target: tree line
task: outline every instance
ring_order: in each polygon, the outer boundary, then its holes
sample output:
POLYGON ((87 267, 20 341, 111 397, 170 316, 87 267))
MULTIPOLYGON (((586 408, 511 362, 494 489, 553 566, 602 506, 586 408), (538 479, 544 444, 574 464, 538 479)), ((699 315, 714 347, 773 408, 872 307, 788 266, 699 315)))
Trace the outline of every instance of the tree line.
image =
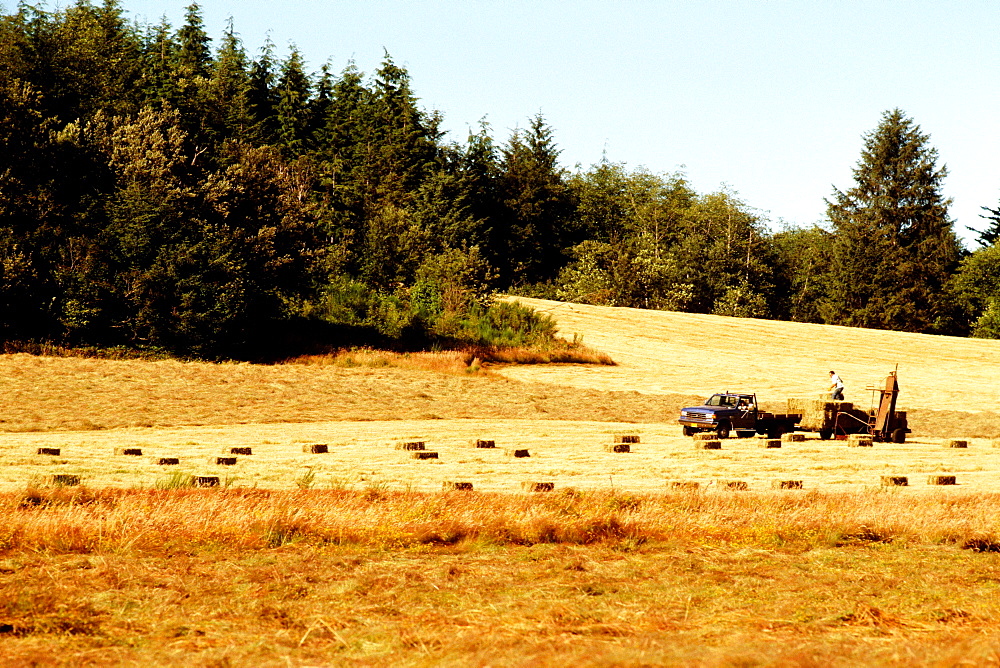
POLYGON ((352 65, 309 73, 296 47, 281 57, 268 42, 251 58, 231 24, 216 42, 207 35, 197 3, 188 6, 183 25, 129 23, 117 0, 80 0, 51 12, 23 3, 0 19, 0 339, 161 348, 181 355, 246 356, 323 341, 428 345, 473 342, 521 344, 552 329, 534 314, 490 300, 498 290, 581 302, 965 335, 1000 336, 999 207, 982 237, 984 248, 969 255, 959 245, 940 188, 946 173, 919 127, 899 110, 888 111, 866 141, 852 187, 830 196, 829 226, 771 232, 765 219, 731 192, 697 193, 682 173, 658 174, 608 161, 573 171, 561 167, 553 130, 539 114, 498 143, 485 121, 460 142, 445 137, 439 114, 421 108, 406 70, 387 56, 370 77, 352 65))

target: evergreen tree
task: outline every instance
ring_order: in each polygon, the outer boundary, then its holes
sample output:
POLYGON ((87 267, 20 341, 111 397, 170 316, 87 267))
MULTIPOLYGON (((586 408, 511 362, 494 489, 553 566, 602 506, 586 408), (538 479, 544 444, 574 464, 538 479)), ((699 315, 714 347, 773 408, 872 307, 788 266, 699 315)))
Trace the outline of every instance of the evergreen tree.
POLYGON ((263 143, 272 143, 277 133, 275 114, 275 109, 278 102, 276 86, 277 75, 275 69, 274 46, 268 37, 261 51, 259 58, 252 63, 250 71, 249 109, 255 124, 253 131, 254 138, 263 143))
POLYGON ((832 201, 828 200, 828 216, 835 228, 834 263, 830 285, 831 323, 907 331, 947 333, 956 331, 955 315, 944 287, 959 263, 960 249, 948 211, 950 201, 940 192, 947 168, 937 168, 937 151, 928 144, 928 136, 898 109, 885 112, 877 129, 865 136, 865 145, 854 173, 855 185, 846 191, 834 190, 832 201))
POLYGON ((250 83, 246 53, 230 21, 225 32, 212 69, 207 89, 207 95, 205 126, 211 134, 216 144, 226 139, 244 139, 253 124, 249 103, 250 83))
POLYGON ((193 3, 186 8, 185 22, 177 34, 178 47, 176 53, 178 70, 181 76, 188 78, 208 76, 211 63, 210 39, 205 31, 200 7, 197 3, 193 3))
POLYGON ((301 56, 297 48, 293 47, 289 56, 282 65, 281 76, 277 86, 277 104, 275 110, 278 139, 288 155, 297 156, 306 150, 311 125, 310 108, 310 91, 311 87, 308 77, 304 71, 301 56))
POLYGON ((505 285, 529 284, 554 278, 567 260, 563 250, 581 240, 569 225, 574 206, 571 191, 566 181, 566 172, 558 164, 559 151, 554 141, 552 130, 539 113, 531 121, 528 131, 516 130, 502 151, 500 186, 504 218, 496 230, 496 240, 503 245, 498 262, 505 285))
POLYGON ((969 230, 979 233, 979 243, 985 246, 993 246, 1000 238, 1000 206, 994 210, 987 207, 980 207, 990 215, 981 215, 982 218, 991 221, 986 229, 981 231, 969 227, 969 230))

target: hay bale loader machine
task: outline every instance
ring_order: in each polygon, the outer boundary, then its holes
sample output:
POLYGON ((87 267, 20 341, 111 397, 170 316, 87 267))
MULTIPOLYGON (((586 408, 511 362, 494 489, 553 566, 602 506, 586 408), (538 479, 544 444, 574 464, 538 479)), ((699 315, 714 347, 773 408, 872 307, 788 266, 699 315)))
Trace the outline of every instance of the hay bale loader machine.
POLYGON ((884 385, 865 388, 872 392, 871 408, 865 410, 856 408, 852 402, 826 400, 787 399, 788 412, 800 415, 798 430, 818 432, 823 441, 832 438, 845 439, 851 434, 869 434, 875 442, 904 443, 909 430, 906 412, 895 410, 899 390, 897 371, 892 371, 886 378, 884 385))

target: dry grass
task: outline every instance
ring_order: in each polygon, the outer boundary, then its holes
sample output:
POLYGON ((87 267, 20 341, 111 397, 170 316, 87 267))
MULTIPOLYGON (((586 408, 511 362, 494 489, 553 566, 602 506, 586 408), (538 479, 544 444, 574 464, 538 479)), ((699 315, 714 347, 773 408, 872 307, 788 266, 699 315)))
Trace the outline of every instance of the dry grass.
POLYGON ((1000 405, 991 378, 1000 347, 988 342, 757 321, 563 305, 554 312, 562 327, 613 355, 619 365, 503 367, 474 352, 412 355, 354 351, 272 365, 0 355, 4 395, 0 440, 0 655, 5 665, 397 666, 549 665, 995 665, 1000 662, 1000 448, 989 447, 1000 426, 996 411, 968 412, 973 385, 978 408, 1000 405), (815 397, 831 367, 857 386, 880 378, 899 360, 902 400, 917 437, 907 443, 848 449, 847 441, 808 440, 763 450, 754 439, 726 439, 722 450, 697 451, 674 423, 678 408, 719 389, 753 389, 777 407, 789 396, 815 397), (415 462, 394 445, 423 440, 441 459, 415 462), (605 446, 621 433, 639 436, 629 455, 605 452, 605 446), (207 463, 237 446, 254 452, 225 468, 207 463), (193 489, 191 476, 219 476, 220 488, 193 489), (554 492, 523 493, 526 481, 552 481, 554 492), (909 487, 880 488, 882 476, 908 476, 909 487), (80 476, 84 486, 53 487, 54 475, 80 476), (449 481, 471 482, 476 491, 438 492, 449 481), (740 346, 719 346, 705 331, 721 331, 740 346), (141 448, 143 457, 114 456, 115 448, 141 448), (531 458, 503 458, 511 448, 530 449, 531 458), (968 439, 969 448, 943 448, 944 440, 968 439), (803 489, 771 489, 784 481, 802 481, 803 489), (471 447, 476 439, 495 440, 495 450, 471 447), (160 457, 178 457, 179 467, 156 466, 160 457), (726 481, 744 481, 750 491, 727 490, 726 481), (61 449, 58 457, 35 455, 42 446, 61 449), (315 444, 329 444, 328 454, 303 452, 315 444), (957 486, 933 484, 954 474, 957 486))
POLYGON ((423 494, 385 492, 220 490, 167 492, 60 490, 0 494, 0 651, 7 665, 534 665, 950 665, 994 659, 1000 613, 996 496, 921 497, 917 502, 895 493, 823 494, 801 492, 632 494, 554 492, 516 496, 458 492, 423 494))
POLYGON ((219 475, 226 484, 271 489, 295 489, 307 471, 312 477, 312 487, 362 490, 374 484, 392 490, 435 491, 447 480, 468 480, 480 491, 516 492, 524 480, 552 480, 557 486, 592 491, 612 488, 645 493, 665 490, 673 481, 690 480, 709 486, 720 480, 745 479, 753 490, 768 489, 776 479, 802 479, 807 490, 862 492, 878 484, 882 475, 909 475, 915 482, 908 494, 939 493, 923 483, 932 474, 957 475, 956 491, 1000 492, 1000 451, 984 439, 970 439, 968 449, 944 448, 941 439, 912 439, 903 444, 881 443, 858 449, 845 440, 820 441, 815 435, 771 449, 760 448, 761 439, 725 439, 720 450, 697 450, 673 423, 631 424, 540 419, 526 420, 457 419, 229 425, 66 432, 0 434, 0 490, 21 489, 28 481, 62 473, 81 476, 85 484, 96 487, 156 487, 175 470, 190 475, 219 475), (415 462, 396 448, 397 443, 423 441, 427 450, 440 453, 437 461, 415 462), (627 455, 606 452, 605 446, 626 429, 641 437, 627 455), (208 465, 209 458, 229 454, 232 447, 252 447, 252 456, 238 456, 236 466, 208 465), (114 456, 115 448, 141 448, 143 457, 114 456), (328 444, 329 454, 315 455, 302 451, 311 444, 328 444), (162 457, 178 458, 181 465, 167 469, 154 463, 162 457), (507 449, 528 449, 529 458, 504 458, 507 449), (494 440, 496 449, 472 447, 476 439, 494 440), (60 449, 59 457, 36 455, 38 448, 60 449))

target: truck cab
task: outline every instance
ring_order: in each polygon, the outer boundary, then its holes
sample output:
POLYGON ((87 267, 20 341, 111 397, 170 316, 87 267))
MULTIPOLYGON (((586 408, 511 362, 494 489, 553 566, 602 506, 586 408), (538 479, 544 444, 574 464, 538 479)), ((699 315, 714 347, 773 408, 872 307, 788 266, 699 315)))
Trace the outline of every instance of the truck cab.
POLYGON ((727 393, 713 394, 702 406, 687 407, 681 410, 679 422, 683 427, 684 435, 690 435, 704 431, 714 431, 722 438, 728 438, 731 430, 739 432, 756 432, 758 425, 758 412, 756 395, 752 393, 727 393))

